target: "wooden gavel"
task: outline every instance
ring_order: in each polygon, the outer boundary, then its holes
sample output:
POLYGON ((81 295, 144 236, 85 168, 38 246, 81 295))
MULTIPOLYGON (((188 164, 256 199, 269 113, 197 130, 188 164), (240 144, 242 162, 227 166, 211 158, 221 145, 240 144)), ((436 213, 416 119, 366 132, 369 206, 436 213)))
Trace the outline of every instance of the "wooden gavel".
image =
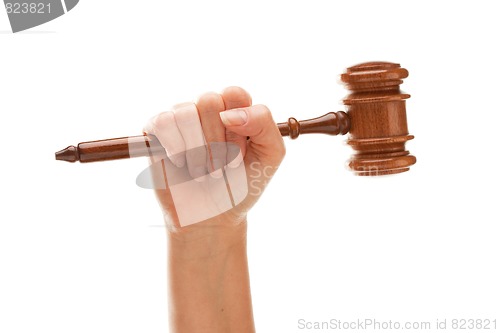
MULTIPOLYGON (((300 121, 290 117, 288 122, 277 124, 282 136, 288 136, 295 140, 300 134, 319 133, 334 135, 350 133, 347 143, 356 151, 348 165, 356 175, 373 176, 392 174, 408 171, 411 165, 416 164, 416 158, 405 149, 405 143, 415 137, 408 134, 405 101, 410 95, 401 92, 399 86, 408 75, 408 71, 398 64, 386 62, 367 62, 348 68, 341 78, 350 93, 343 101, 348 111, 331 112, 317 118, 300 121)), ((90 162, 119 159, 150 155, 156 153, 161 153, 163 149, 155 136, 137 136, 79 143, 77 147, 71 146, 56 153, 56 160, 90 162)))
POLYGON ((278 124, 281 134, 296 139, 300 134, 311 133, 323 133, 332 135, 345 134, 349 132, 348 144, 354 149, 355 153, 350 160, 348 165, 357 175, 372 176, 392 174, 408 171, 410 166, 416 163, 416 158, 405 149, 405 142, 415 137, 408 134, 405 100, 411 96, 401 92, 399 86, 408 75, 408 71, 398 64, 385 62, 367 62, 348 68, 345 73, 340 76, 350 93, 343 101, 347 109, 347 113, 341 111, 329 113, 323 116, 309 120, 301 121, 291 118, 285 123, 278 124))

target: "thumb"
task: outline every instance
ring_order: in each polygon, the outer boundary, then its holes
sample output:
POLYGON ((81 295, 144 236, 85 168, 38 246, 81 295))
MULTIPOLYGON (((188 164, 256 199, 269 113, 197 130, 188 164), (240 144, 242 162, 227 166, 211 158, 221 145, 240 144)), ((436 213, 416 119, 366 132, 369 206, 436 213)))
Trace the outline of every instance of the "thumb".
POLYGON ((285 154, 285 148, 283 139, 275 122, 272 117, 270 110, 265 105, 255 105, 243 108, 239 108, 221 112, 220 117, 226 129, 238 135, 249 138, 247 150, 247 154, 258 159, 262 162, 266 162, 272 165, 279 165, 285 154))

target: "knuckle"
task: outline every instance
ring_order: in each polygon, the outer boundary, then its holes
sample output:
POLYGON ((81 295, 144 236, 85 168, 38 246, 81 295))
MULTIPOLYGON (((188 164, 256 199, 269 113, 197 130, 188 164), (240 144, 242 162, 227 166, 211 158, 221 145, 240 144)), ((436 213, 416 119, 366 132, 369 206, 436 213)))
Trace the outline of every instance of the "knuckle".
POLYGON ((259 114, 259 116, 266 120, 273 120, 272 115, 270 110, 267 106, 262 104, 257 104, 259 105, 255 105, 254 108, 259 114))
POLYGON ((179 104, 174 107, 172 112, 175 123, 180 127, 178 128, 184 127, 188 128, 194 126, 196 127, 200 122, 200 120, 197 109, 196 104, 192 103, 182 103, 184 104, 179 104))
POLYGON ((282 159, 285 157, 286 153, 286 147, 283 141, 284 140, 281 140, 281 144, 279 146, 278 151, 279 157, 280 155, 282 159))
POLYGON ((200 104, 207 105, 220 104, 220 103, 222 100, 222 96, 219 94, 215 92, 207 92, 200 96, 197 103, 199 106, 200 104))
POLYGON ((239 101, 237 102, 241 102, 243 101, 249 105, 253 104, 252 103, 252 100, 250 95, 246 90, 241 87, 237 86, 230 86, 226 88, 222 91, 222 95, 224 95, 224 98, 229 100, 230 102, 239 101))
POLYGON ((275 156, 282 160, 286 154, 286 147, 283 138, 280 136, 276 143, 276 144, 273 150, 274 150, 275 156))
POLYGON ((193 112, 196 111, 196 105, 190 102, 187 102, 183 103, 177 104, 172 107, 172 111, 171 111, 174 116, 176 120, 182 119, 186 117, 190 117, 193 112))
POLYGON ((172 112, 168 111, 169 112, 163 112, 157 115, 152 121, 152 125, 153 129, 161 131, 171 124, 174 120, 174 116, 172 112))

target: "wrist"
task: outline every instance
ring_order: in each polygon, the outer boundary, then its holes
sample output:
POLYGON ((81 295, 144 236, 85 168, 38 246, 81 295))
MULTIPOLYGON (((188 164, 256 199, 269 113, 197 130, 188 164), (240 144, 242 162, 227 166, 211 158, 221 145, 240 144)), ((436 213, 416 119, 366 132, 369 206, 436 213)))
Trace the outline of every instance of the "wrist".
POLYGON ((167 234, 169 249, 169 255, 175 259, 189 260, 192 259, 206 259, 230 252, 236 248, 246 247, 247 229, 247 223, 245 218, 237 223, 233 222, 213 221, 205 221, 194 225, 173 229, 168 229, 167 234))

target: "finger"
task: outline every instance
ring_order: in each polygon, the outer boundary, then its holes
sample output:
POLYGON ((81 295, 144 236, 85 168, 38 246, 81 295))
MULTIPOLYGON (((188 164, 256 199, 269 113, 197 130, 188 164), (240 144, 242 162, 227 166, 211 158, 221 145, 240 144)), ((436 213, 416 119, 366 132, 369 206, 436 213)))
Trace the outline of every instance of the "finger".
MULTIPOLYGON (((226 131, 226 141, 229 142, 227 150, 227 162, 230 167, 237 167, 242 161, 246 154, 247 142, 247 137, 231 131, 226 131)), ((232 86, 223 90, 222 95, 225 106, 225 110, 231 110, 231 109, 247 107, 252 105, 252 99, 249 93, 240 87, 232 86)))
POLYGON ((185 149, 186 151, 184 140, 177 126, 173 112, 170 111, 161 113, 156 116, 146 125, 145 130, 148 133, 156 136, 161 144, 165 148, 168 157, 172 162, 172 163, 178 167, 182 167, 186 164, 185 155, 185 149))
POLYGON ((226 130, 220 118, 219 113, 224 111, 225 106, 221 95, 216 93, 206 93, 199 98, 196 104, 208 149, 208 156, 207 167, 212 176, 216 178, 222 177, 222 169, 226 163, 226 130))
POLYGON ((173 111, 177 126, 184 140, 186 152, 186 161, 190 175, 195 179, 199 181, 203 181, 202 177, 207 174, 207 154, 205 146, 205 139, 195 103, 184 103, 173 106, 173 111))
POLYGON ((228 130, 240 136, 250 138, 249 147, 249 151, 260 161, 270 165, 279 165, 285 154, 285 149, 284 142, 277 126, 272 117, 270 110, 265 105, 255 105, 249 107, 230 110, 220 113, 221 119, 228 130))

